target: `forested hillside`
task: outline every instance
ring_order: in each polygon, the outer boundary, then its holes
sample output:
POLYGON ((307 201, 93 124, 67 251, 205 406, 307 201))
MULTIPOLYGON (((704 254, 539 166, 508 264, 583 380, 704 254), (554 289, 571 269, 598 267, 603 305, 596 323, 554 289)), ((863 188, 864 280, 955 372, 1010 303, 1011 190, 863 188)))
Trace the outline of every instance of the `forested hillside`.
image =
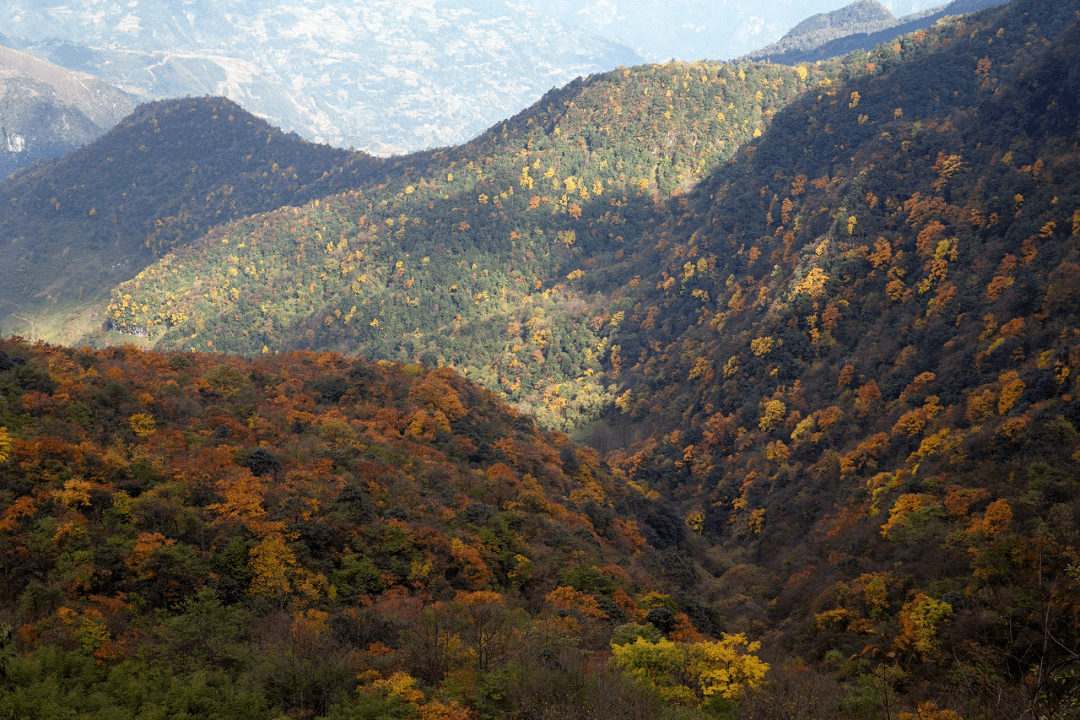
POLYGON ((21 717, 52 717, 51 708, 101 717, 276 717, 285 709, 302 716, 467 718, 522 709, 563 714, 579 706, 604 708, 602 717, 663 717, 670 713, 603 664, 590 660, 619 627, 624 645, 643 633, 705 654, 725 648, 703 667, 736 673, 729 681, 701 680, 733 696, 756 685, 764 668, 737 635, 709 642, 694 625, 717 637, 723 626, 694 593, 692 568, 676 547, 684 532, 647 491, 620 479, 561 434, 547 432, 448 370, 352 360, 331 354, 298 353, 251 361, 220 354, 160 354, 122 347, 98 351, 35 347, 2 341, 0 351, 0 520, 1 713, 21 717))
POLYGON ((685 506, 686 522, 733 554, 732 574, 757 590, 715 598, 733 627, 777 635, 797 653, 818 658, 855 681, 913 688, 950 685, 965 716, 1071 717, 1076 713, 1080 594, 1080 405, 1077 394, 1080 204, 1076 16, 1043 3, 1015 3, 897 41, 846 67, 843 82, 825 83, 776 115, 769 133, 735 165, 709 176, 668 220, 646 236, 640 266, 661 268, 634 298, 640 305, 623 321, 624 384, 615 426, 638 440, 607 459, 685 506), (895 58, 909 43, 933 48, 924 58, 899 64, 895 58))
POLYGON ((161 347, 255 353, 301 348, 328 348, 382 358, 450 365, 555 427, 572 428, 609 403, 618 368, 619 309, 582 287, 598 274, 608 284, 621 281, 606 269, 635 248, 634 237, 657 218, 664 199, 692 187, 706 172, 762 132, 768 119, 814 79, 807 73, 780 66, 670 65, 621 70, 568 85, 466 146, 416 158, 417 162, 386 182, 224 225, 167 257, 118 289, 108 310, 112 328, 151 336, 161 347))
MULTIPOLYGON (((0 376, 6 563, 16 581, 3 606, 17 632, 19 687, 41 694, 67 672, 72 698, 114 667, 174 698, 160 666, 181 677, 206 663, 205 687, 221 688, 253 717, 284 710, 341 717, 585 717, 583 707, 615 717, 693 716, 736 717, 1070 719, 1080 713, 1080 172, 1080 11, 1060 4, 1017 0, 827 62, 807 66, 678 64, 623 69, 570 84, 464 146, 383 162, 301 145, 292 172, 251 175, 250 203, 233 209, 193 192, 199 211, 146 230, 159 259, 111 293, 104 339, 134 338, 170 353, 7 346, 0 376), (209 616, 230 647, 268 649, 266 662, 208 650, 179 629, 196 616, 209 616), (327 695, 328 649, 342 650, 359 688, 327 695), (569 687, 562 700, 542 688, 569 687)), ((189 105, 193 125, 205 124, 206 99, 189 105)))

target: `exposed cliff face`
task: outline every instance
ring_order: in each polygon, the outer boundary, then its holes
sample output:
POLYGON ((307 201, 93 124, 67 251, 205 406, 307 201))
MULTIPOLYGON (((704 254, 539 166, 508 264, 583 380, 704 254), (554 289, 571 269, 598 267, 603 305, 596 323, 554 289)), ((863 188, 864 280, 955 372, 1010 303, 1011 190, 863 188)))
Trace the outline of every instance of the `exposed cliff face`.
POLYGON ((135 99, 92 76, 67 70, 28 54, 0 47, 0 177, 4 177, 36 160, 62 155, 99 137, 135 108, 135 99))

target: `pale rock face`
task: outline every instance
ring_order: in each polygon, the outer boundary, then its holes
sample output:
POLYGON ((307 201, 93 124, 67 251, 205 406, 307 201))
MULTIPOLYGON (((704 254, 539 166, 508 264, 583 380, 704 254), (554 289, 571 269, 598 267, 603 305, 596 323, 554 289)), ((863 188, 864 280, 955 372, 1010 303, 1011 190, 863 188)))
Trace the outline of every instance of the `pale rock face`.
POLYGON ((36 161, 61 155, 95 139, 112 127, 137 106, 136 100, 90 75, 71 71, 32 55, 0 46, 0 180, 36 161))
POLYGON ((460 143, 531 104, 548 90, 581 76, 643 61, 633 50, 548 19, 525 7, 498 0, 370 0, 337 4, 326 0, 161 0, 153 3, 128 0, 69 0, 63 4, 8 0, 0 6, 0 22, 9 45, 38 54, 64 66, 92 73, 144 100, 189 95, 225 95, 273 123, 311 140, 387 154, 460 143))

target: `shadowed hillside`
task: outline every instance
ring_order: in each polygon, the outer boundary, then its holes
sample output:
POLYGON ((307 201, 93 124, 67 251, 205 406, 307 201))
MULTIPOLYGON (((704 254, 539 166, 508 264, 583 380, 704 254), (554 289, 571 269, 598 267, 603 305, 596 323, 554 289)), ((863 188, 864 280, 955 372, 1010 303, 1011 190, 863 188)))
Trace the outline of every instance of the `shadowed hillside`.
POLYGON ((1015 3, 913 35, 880 49, 777 114, 770 131, 731 167, 712 174, 665 223, 648 233, 639 267, 659 266, 624 321, 625 388, 610 419, 615 437, 639 439, 607 460, 683 505, 686 522, 730 552, 732 579, 718 583, 715 598, 736 629, 758 629, 854 678, 898 671, 896 685, 927 692, 952 672, 958 696, 993 717, 1071 717, 1079 688, 1070 680, 1078 641, 1080 489, 1077 314, 1080 209, 1076 16, 1041 3, 1015 3), (915 62, 895 61, 910 43, 934 48, 915 62), (762 590, 731 596, 731 583, 750 577, 762 590))
MULTIPOLYGON (((78 337, 68 323, 110 287, 136 273, 158 255, 187 242, 222 223, 370 181, 385 161, 310 143, 278 131, 226 100, 205 98, 160 102, 143 106, 100 139, 61 158, 21 172, 0 184, 5 210, 0 219, 0 259, 11 270, 0 283, 1 317, 7 330, 18 330, 32 337, 78 337)), ((83 321, 81 333, 92 329, 83 321)))

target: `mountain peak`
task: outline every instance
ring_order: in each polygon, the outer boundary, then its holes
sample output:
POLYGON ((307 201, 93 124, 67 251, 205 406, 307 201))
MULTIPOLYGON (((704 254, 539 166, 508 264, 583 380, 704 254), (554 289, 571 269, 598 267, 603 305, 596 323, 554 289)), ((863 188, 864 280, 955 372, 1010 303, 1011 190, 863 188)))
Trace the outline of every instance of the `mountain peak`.
POLYGON ((858 0, 835 11, 815 15, 804 20, 790 30, 779 40, 744 56, 741 60, 754 61, 764 60, 787 65, 816 61, 845 54, 857 50, 867 50, 900 35, 928 28, 944 16, 962 14, 1005 3, 1009 0, 956 0, 949 4, 896 17, 876 0, 858 0))
POLYGON ((783 38, 794 38, 817 32, 823 29, 830 28, 840 29, 846 32, 858 31, 860 26, 866 26, 882 24, 889 24, 895 22, 895 17, 883 6, 876 0, 858 0, 840 9, 826 13, 820 13, 804 20, 787 33, 783 38))

